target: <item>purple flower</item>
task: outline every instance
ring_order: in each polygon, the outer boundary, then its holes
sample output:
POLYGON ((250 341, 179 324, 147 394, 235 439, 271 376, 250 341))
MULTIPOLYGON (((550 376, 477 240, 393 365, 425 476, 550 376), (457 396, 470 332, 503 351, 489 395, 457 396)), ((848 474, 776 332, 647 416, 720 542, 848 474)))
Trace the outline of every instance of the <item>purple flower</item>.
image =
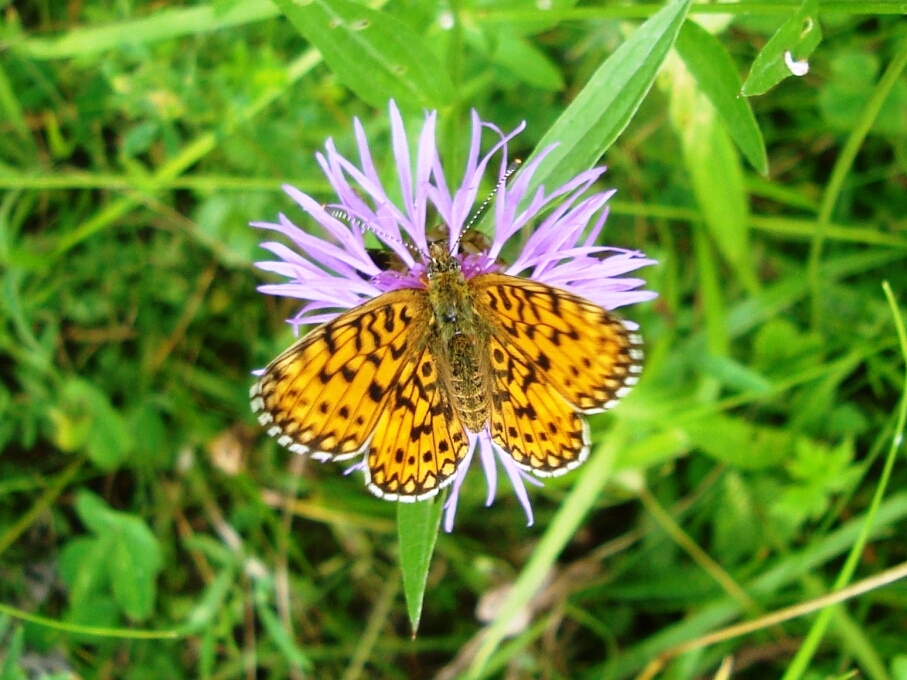
MULTIPOLYGON (((358 165, 338 154, 331 139, 317 159, 337 195, 337 203, 326 205, 288 185, 284 189, 327 234, 323 237, 305 232, 281 214, 278 223, 252 223, 257 227, 277 231, 290 240, 296 248, 270 241, 261 244, 278 258, 256 266, 289 279, 284 283, 262 285, 260 292, 303 299, 304 305, 289 321, 297 332, 300 326, 326 323, 341 313, 389 291, 402 288, 425 289, 429 246, 427 209, 435 210, 451 244, 457 243, 475 210, 477 196, 489 166, 494 160, 493 179, 500 184, 493 202, 494 234, 485 253, 455 254, 466 280, 491 271, 524 276, 573 293, 607 309, 652 299, 656 294, 639 289, 645 281, 622 275, 654 262, 637 252, 595 245, 608 215, 607 202, 615 191, 586 194, 606 169, 596 168, 582 173, 549 194, 542 187, 527 196, 530 179, 551 148, 526 165, 509 185, 502 183, 510 163, 506 144, 524 128, 524 124, 508 134, 472 113, 472 135, 466 166, 458 186, 450 190, 435 143, 436 112, 428 113, 417 143, 414 169, 409 144, 397 106, 390 102, 392 148, 396 163, 396 185, 391 193, 385 189, 375 167, 360 121, 354 123, 359 156, 358 165), (370 231, 403 263, 402 271, 380 269, 365 246, 365 232, 370 231), (511 265, 499 265, 499 256, 508 240, 521 231, 533 231, 511 265), (495 140, 490 150, 482 156, 479 145, 486 130, 495 140)), ((452 479, 452 491, 446 505, 445 530, 452 530, 459 494, 477 448, 488 485, 487 506, 495 497, 498 461, 503 467, 531 525, 534 518, 524 482, 540 485, 539 481, 516 464, 513 457, 493 444, 488 427, 477 434, 469 433, 469 452, 452 479)), ((365 460, 351 469, 365 469, 365 460)))

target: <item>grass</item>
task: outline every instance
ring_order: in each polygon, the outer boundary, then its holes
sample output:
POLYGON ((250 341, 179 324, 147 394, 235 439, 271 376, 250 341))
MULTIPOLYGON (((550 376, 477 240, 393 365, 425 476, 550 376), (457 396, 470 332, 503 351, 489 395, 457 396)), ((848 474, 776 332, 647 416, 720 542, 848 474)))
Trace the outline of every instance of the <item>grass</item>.
POLYGON ((668 678, 720 677, 729 657, 735 678, 907 678, 904 623, 907 504, 903 439, 905 399, 904 295, 907 290, 907 38, 897 2, 741 3, 724 8, 668 3, 563 6, 454 4, 450 31, 446 4, 389 2, 370 11, 345 2, 303 5, 246 0, 177 6, 138 2, 69 4, 41 1, 4 5, 0 82, 0 679, 37 678, 668 678), (504 481, 490 509, 477 472, 465 484, 453 533, 439 533, 429 565, 425 536, 397 531, 398 508, 367 493, 357 475, 290 455, 265 436, 248 409, 250 375, 289 344, 293 304, 260 294, 260 235, 247 225, 285 212, 300 225, 309 224, 279 188, 286 182, 326 202, 332 195, 313 156, 331 136, 342 151, 353 150, 352 117, 362 120, 383 176, 393 176, 386 101, 394 96, 414 130, 425 108, 439 109, 442 152, 454 169, 465 158, 470 108, 507 130, 527 121, 513 151, 526 161, 541 142, 562 141, 550 183, 600 161, 610 166, 603 185, 619 189, 603 236, 609 244, 642 250, 660 263, 641 272, 658 299, 623 310, 646 338, 646 367, 640 386, 612 413, 591 418, 594 454, 580 470, 530 490, 536 520, 531 528, 504 481), (773 82, 770 39, 780 29, 800 41, 810 73, 773 82), (737 99, 746 78, 763 95, 737 99), (400 573, 401 558, 427 570, 400 573), (410 629, 424 592, 418 635, 410 629), (804 15, 822 31, 804 36, 804 15))

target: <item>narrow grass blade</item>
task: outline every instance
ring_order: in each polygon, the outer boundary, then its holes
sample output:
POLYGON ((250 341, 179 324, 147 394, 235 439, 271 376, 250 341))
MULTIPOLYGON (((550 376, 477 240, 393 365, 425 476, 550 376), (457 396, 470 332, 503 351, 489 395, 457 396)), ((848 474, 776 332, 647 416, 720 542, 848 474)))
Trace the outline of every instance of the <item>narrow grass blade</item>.
POLYGON ((256 22, 279 16, 279 10, 268 0, 241 0, 222 12, 217 11, 216 3, 206 6, 172 9, 157 9, 148 16, 104 25, 73 29, 53 38, 28 37, 14 44, 14 49, 24 57, 41 60, 64 59, 101 53, 127 46, 135 46, 187 35, 198 35, 222 29, 256 22))
POLYGON ((21 657, 24 647, 24 636, 23 629, 21 626, 15 628, 9 640, 4 640, 6 647, 3 663, 0 666, 0 680, 18 680, 25 677, 21 672, 20 667, 21 657))
POLYGON ((0 115, 5 124, 9 126, 30 153, 34 151, 34 140, 25 118, 22 107, 11 84, 5 69, 0 64, 0 115))

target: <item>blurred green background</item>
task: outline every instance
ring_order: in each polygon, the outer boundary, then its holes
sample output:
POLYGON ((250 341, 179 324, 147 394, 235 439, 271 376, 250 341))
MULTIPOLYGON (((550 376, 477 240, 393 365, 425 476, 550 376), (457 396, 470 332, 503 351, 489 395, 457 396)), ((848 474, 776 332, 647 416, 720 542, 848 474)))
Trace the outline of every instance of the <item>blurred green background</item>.
MULTIPOLYGON (((352 117, 363 120, 381 174, 393 178, 386 101, 395 95, 414 131, 426 107, 440 109, 439 137, 454 178, 468 142, 470 108, 507 131, 526 120, 513 152, 524 160, 602 64, 661 4, 391 0, 350 32, 314 31, 299 11, 350 12, 351 3, 186 2, 6 0, 0 41, 0 678, 622 678, 635 676, 661 652, 742 619, 751 619, 901 565, 907 558, 904 454, 891 448, 904 386, 904 362, 882 281, 902 300, 907 289, 907 25, 896 2, 806 3, 822 35, 803 78, 788 78, 749 100, 765 141, 767 176, 746 160, 688 71, 690 52, 668 55, 651 91, 601 161, 610 167, 602 186, 619 189, 603 237, 611 245, 642 250, 661 264, 641 271, 659 299, 621 311, 641 326, 649 357, 642 383, 615 412, 593 418, 595 473, 583 468, 531 492, 537 522, 530 528, 503 478, 493 507, 484 508, 485 483, 475 470, 463 490, 455 531, 437 539, 418 636, 412 637, 399 574, 394 505, 368 495, 358 475, 291 456, 263 434, 248 409, 250 375, 290 343, 293 303, 257 294, 260 234, 247 225, 285 213, 302 226, 309 223, 279 187, 286 182, 326 202, 332 198, 313 155, 332 136, 341 152, 353 152, 352 117), (511 603, 523 616, 509 631, 485 629, 511 585, 522 577, 523 590, 511 603), (414 61, 398 91, 385 91, 380 58, 414 61), (423 41, 399 47, 386 39, 400 25, 423 41)), ((735 660, 734 678, 907 677, 907 585, 897 582, 863 595, 824 619, 803 617, 681 655, 657 677, 713 678, 723 657, 735 660)), ((744 1, 725 10, 694 5, 690 15, 711 32, 743 82, 766 43, 801 5, 744 1)))

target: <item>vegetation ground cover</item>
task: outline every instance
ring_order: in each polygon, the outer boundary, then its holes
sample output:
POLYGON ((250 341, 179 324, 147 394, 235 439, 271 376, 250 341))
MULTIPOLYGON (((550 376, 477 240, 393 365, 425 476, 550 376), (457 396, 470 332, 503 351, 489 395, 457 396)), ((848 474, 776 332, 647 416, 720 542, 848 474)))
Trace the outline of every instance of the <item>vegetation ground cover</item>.
POLYGON ((460 678, 715 677, 729 658, 734 678, 907 677, 905 560, 904 349, 897 332, 907 284, 907 29, 898 2, 740 2, 720 8, 683 2, 598 5, 390 2, 372 10, 349 2, 63 3, 3 3, 0 69, 0 574, 0 678, 460 678), (397 506, 369 496, 357 475, 289 455, 266 437, 248 409, 250 375, 291 343, 292 302, 258 294, 261 234, 248 225, 285 213, 302 226, 308 222, 280 187, 287 183, 326 202, 334 198, 314 156, 330 136, 343 153, 354 153, 353 117, 363 121, 382 177, 394 177, 387 103, 394 97, 412 131, 436 108, 443 157, 455 168, 466 158, 471 108, 507 131, 527 121, 514 150, 523 159, 554 139, 564 151, 550 183, 600 162, 609 165, 600 186, 617 188, 602 242, 644 252, 660 264, 640 271, 659 298, 621 311, 640 325, 648 353, 642 382, 617 410, 592 418, 593 456, 583 468, 530 491, 536 520, 531 527, 503 481, 491 508, 479 473, 463 487, 454 532, 439 534, 431 560, 424 545, 401 557, 397 506), (890 578, 833 608, 760 624, 767 615, 880 575, 890 578), (417 636, 400 562, 428 568, 417 636), (695 647, 695 640, 745 620, 756 630, 695 647))

